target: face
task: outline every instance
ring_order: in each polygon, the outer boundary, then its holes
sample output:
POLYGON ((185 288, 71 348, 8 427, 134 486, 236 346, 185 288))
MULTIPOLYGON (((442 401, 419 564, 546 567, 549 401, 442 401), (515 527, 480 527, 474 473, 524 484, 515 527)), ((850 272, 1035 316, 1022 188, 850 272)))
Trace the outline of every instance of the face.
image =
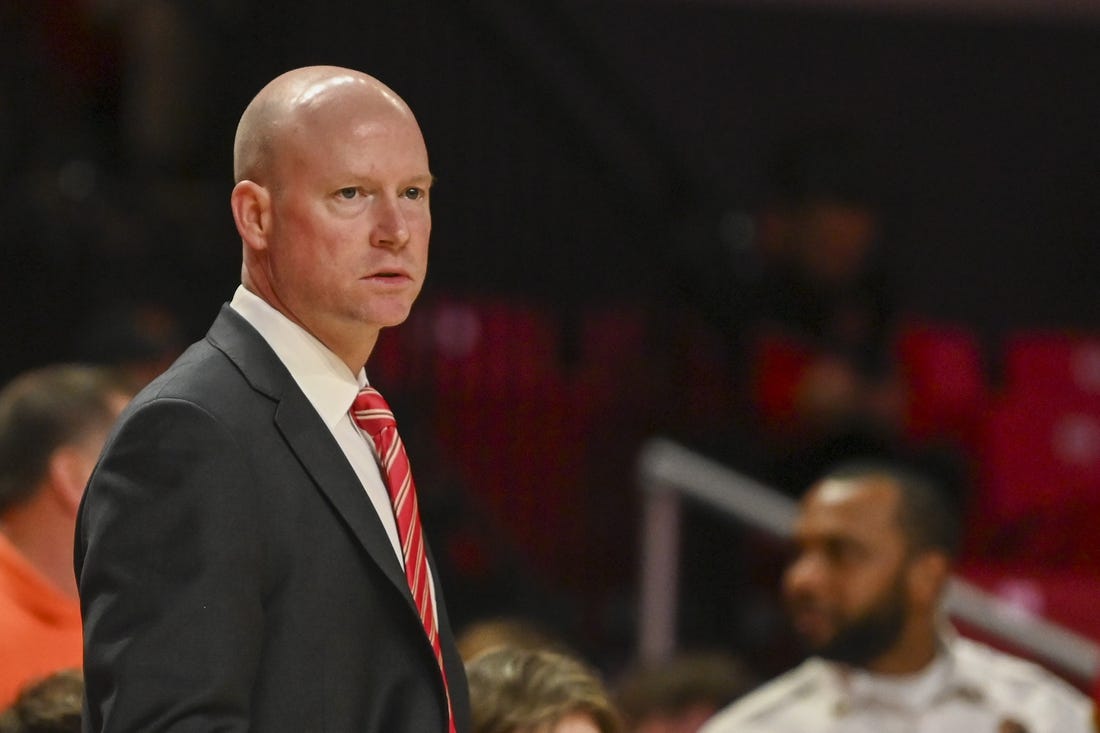
POLYGON ((805 266, 815 278, 827 284, 836 285, 847 283, 860 273, 863 268, 877 235, 877 224, 875 215, 869 208, 836 202, 823 202, 811 205, 803 214, 798 228, 805 266))
POLYGON ((906 579, 908 562, 904 535, 897 523, 898 495, 886 480, 862 479, 851 481, 826 481, 814 488, 804 502, 794 535, 799 552, 784 576, 784 594, 793 625, 813 654, 863 667, 892 648, 898 640, 909 615, 909 596, 906 579))
POLYGON ((312 102, 304 103, 276 141, 270 186, 270 230, 259 266, 277 307, 341 355, 347 342, 373 344, 379 329, 404 321, 425 280, 431 222, 428 196, 432 179, 423 138, 412 116, 385 99, 357 89, 355 83, 344 80, 342 86, 320 90, 312 102))
POLYGON ((531 733, 600 733, 600 728, 588 713, 576 712, 567 715, 549 726, 542 726, 537 730, 531 733))

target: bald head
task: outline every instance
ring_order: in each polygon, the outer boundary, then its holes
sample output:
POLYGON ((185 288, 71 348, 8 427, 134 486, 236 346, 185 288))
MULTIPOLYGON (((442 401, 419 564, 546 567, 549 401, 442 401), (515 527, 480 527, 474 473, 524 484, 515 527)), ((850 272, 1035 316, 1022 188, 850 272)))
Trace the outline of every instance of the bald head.
POLYGON ((431 223, 429 192, 433 181, 424 138, 410 109, 393 91, 376 79, 360 72, 336 67, 306 67, 282 74, 261 90, 242 115, 235 142, 235 185, 229 201, 242 243, 242 285, 312 335, 357 374, 369 356, 380 329, 405 321, 426 277, 431 223))
POLYGON ((415 122, 411 110, 400 97, 380 81, 362 72, 334 66, 312 66, 292 70, 277 77, 264 87, 248 105, 239 121, 234 142, 234 176, 236 183, 246 179, 265 185, 272 172, 273 156, 282 140, 288 135, 308 124, 310 119, 351 98, 377 106, 378 115, 399 115, 415 122))

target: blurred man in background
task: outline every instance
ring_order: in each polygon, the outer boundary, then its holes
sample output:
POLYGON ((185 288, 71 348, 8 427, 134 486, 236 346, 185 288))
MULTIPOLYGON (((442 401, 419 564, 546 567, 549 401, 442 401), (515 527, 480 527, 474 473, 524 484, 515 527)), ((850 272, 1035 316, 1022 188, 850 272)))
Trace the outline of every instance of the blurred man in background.
POLYGON ((955 635, 939 612, 959 537, 959 521, 938 489, 920 478, 885 465, 851 464, 827 474, 805 496, 795 530, 798 551, 784 578, 783 589, 794 628, 814 656, 788 673, 728 707, 703 728, 704 733, 836 733, 902 730, 918 733, 1081 733, 1094 730, 1091 705, 1085 696, 1042 668, 955 635))
POLYGON ((748 299, 745 352, 752 404, 767 447, 766 479, 795 495, 830 466, 856 456, 895 456, 902 432, 904 396, 891 346, 896 326, 895 290, 883 265, 884 204, 879 201, 871 155, 858 135, 842 129, 811 130, 780 147, 771 162, 767 195, 756 217, 757 276, 747 283, 748 299))
POLYGON ((82 655, 81 621, 72 561, 77 508, 108 431, 130 396, 120 376, 104 368, 70 365, 43 367, 17 377, 0 392, 0 709, 12 702, 24 686, 59 669, 80 667, 82 655))

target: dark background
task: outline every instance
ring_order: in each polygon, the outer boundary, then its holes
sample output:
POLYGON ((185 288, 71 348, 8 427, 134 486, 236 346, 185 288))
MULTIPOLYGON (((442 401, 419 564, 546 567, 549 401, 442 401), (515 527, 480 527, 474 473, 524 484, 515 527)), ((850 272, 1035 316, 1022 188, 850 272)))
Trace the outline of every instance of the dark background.
POLYGON ((228 209, 232 131, 239 112, 265 80, 295 65, 335 62, 371 71, 399 91, 419 114, 438 178, 431 289, 514 293, 558 304, 622 297, 689 297, 699 279, 729 266, 729 243, 722 240, 722 212, 750 210, 760 190, 763 160, 784 135, 824 122, 847 125, 865 135, 890 215, 883 244, 903 305, 915 312, 971 324, 991 340, 1018 324, 1094 325, 1100 317, 1093 284, 1100 273, 1100 94, 1100 23, 1095 18, 893 12, 714 2, 462 2, 374 3, 200 2, 176 4, 182 32, 194 36, 193 55, 178 62, 186 71, 161 82, 178 97, 170 115, 188 136, 171 155, 151 155, 130 141, 120 122, 142 62, 122 11, 96 14, 60 0, 31 4, 8 1, 4 15, 2 116, 4 330, 25 346, 4 354, 4 374, 64 352, 63 342, 89 312, 122 296, 160 298, 181 311, 197 336, 236 282, 239 252, 228 209), (60 190, 65 164, 87 161, 96 181, 82 199, 60 190))

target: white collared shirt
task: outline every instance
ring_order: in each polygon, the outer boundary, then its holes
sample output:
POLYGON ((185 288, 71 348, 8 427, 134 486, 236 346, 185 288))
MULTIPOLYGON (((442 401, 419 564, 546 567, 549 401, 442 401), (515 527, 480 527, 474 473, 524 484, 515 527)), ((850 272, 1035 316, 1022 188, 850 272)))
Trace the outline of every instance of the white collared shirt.
POLYGON ((230 306, 255 328, 271 347, 331 432, 356 473, 385 529, 400 565, 404 567, 397 526, 387 488, 382 476, 374 446, 351 420, 349 410, 360 388, 368 383, 364 369, 354 376, 344 363, 317 339, 242 285, 237 288, 230 306))
POLYGON ((1008 730, 1024 733, 1094 733, 1091 701, 1072 686, 1036 665, 950 633, 943 638, 941 654, 925 670, 907 677, 889 677, 851 670, 815 657, 729 706, 705 724, 699 733, 1001 733, 1008 730))

